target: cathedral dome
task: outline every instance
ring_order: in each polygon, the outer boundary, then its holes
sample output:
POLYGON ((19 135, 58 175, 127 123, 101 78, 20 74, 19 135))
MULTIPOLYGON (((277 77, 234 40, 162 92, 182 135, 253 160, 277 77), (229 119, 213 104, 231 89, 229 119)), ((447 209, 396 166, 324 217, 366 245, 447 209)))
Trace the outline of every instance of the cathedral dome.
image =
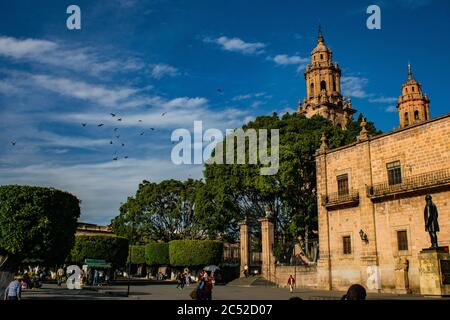
POLYGON ((311 55, 312 55, 319 52, 331 52, 331 51, 325 44, 324 38, 322 34, 319 34, 318 40, 317 42, 317 46, 312 50, 311 55))

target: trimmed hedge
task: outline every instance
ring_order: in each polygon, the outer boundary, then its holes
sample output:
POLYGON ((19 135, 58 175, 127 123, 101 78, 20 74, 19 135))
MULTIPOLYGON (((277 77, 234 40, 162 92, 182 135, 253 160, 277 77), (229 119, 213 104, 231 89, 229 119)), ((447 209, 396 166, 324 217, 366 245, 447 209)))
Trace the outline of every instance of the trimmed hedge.
POLYGON ((169 252, 169 243, 150 243, 145 246, 145 256, 146 264, 152 266, 170 265, 169 252))
POLYGON ((223 253, 223 243, 219 241, 203 240, 175 240, 170 242, 169 243, 169 250, 170 264, 176 267, 185 266, 189 266, 193 267, 198 266, 204 266, 214 264, 218 264, 222 261, 223 253))
POLYGON ((124 266, 126 263, 128 255, 128 240, 125 238, 112 235, 77 235, 75 238, 75 244, 68 258, 69 261, 76 263, 83 264, 86 259, 102 259, 114 264, 116 266, 124 266))
POLYGON ((145 246, 143 245, 133 245, 130 247, 131 253, 130 252, 129 255, 131 259, 131 264, 135 264, 137 265, 144 264, 146 263, 145 250, 145 246))
POLYGON ((28 186, 6 185, 0 187, 0 255, 7 255, 12 261, 21 262, 25 259, 39 261, 44 264, 63 263, 74 243, 74 236, 77 225, 77 220, 80 214, 79 200, 72 194, 51 188, 28 186))

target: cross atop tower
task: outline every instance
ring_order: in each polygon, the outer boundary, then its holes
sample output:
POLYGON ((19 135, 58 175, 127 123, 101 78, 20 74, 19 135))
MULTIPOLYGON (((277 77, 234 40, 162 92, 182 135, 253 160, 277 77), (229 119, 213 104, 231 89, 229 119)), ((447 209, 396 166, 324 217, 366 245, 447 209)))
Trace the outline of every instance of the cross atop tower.
POLYGON ((413 76, 411 68, 411 65, 408 61, 408 78, 409 80, 413 79, 413 76))
POLYGON ((318 40, 319 42, 323 42, 324 40, 324 39, 321 26, 319 23, 318 28, 318 40))

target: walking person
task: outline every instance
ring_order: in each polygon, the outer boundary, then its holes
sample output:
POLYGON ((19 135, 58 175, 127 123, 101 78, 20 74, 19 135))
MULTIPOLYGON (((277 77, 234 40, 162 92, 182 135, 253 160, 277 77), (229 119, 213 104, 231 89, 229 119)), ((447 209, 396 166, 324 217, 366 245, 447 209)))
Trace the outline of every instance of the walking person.
POLYGON ((185 280, 184 274, 180 273, 177 276, 177 287, 175 288, 182 290, 184 287, 184 278, 185 280))
POLYGON ((213 278, 211 277, 206 277, 204 286, 203 299, 204 300, 212 300, 213 281, 213 278))
POLYGON ((185 280, 185 284, 188 288, 190 284, 190 273, 186 273, 185 280))
POLYGON ((196 295, 196 300, 205 300, 205 278, 203 277, 201 277, 199 281, 199 283, 196 289, 197 294, 196 295))
POLYGON ((247 278, 249 275, 248 270, 248 266, 249 265, 245 264, 244 268, 244 272, 243 270, 245 278, 247 278))
POLYGON ((290 293, 293 293, 293 289, 295 285, 295 280, 293 276, 291 275, 290 275, 287 283, 288 283, 290 289, 290 293))
POLYGON ((95 270, 94 273, 93 286, 98 286, 99 284, 98 285, 99 279, 99 274, 98 270, 95 270))
POLYGON ((61 286, 63 278, 65 273, 63 268, 61 266, 57 271, 57 285, 60 286, 61 286))
POLYGON ((22 285, 21 280, 23 279, 19 276, 16 276, 14 280, 10 282, 8 286, 5 291, 5 300, 20 300, 21 298, 21 289, 22 285))

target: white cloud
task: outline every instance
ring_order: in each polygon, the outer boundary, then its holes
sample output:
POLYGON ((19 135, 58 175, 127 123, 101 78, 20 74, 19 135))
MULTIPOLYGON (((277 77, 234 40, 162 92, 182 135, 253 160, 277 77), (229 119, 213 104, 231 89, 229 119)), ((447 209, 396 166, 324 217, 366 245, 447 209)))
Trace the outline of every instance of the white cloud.
POLYGON ((43 54, 47 54, 59 46, 55 43, 50 41, 35 39, 28 39, 20 40, 15 38, 2 36, 0 39, 0 55, 12 58, 19 59, 23 58, 32 57, 36 58, 43 54))
POLYGON ((349 96, 359 98, 365 98, 369 96, 364 87, 367 85, 369 79, 355 76, 349 76, 347 77, 342 77, 341 80, 341 86, 344 96, 349 96))
POLYGON ((392 106, 387 106, 385 109, 386 112, 397 112, 397 107, 394 105, 390 105, 392 106))
POLYGON ((255 97, 257 98, 261 97, 266 96, 266 93, 264 92, 256 92, 258 93, 254 93, 244 94, 238 95, 232 98, 232 101, 238 101, 247 100, 255 97))
POLYGON ((382 97, 372 98, 368 99, 369 102, 374 103, 391 103, 396 102, 398 98, 396 97, 388 97, 380 96, 382 97))
POLYGON ((219 44, 223 50, 242 53, 245 54, 260 54, 264 52, 265 44, 260 42, 251 43, 243 41, 239 38, 229 38, 225 36, 222 36, 216 39, 205 38, 204 41, 206 42, 219 44))
POLYGON ((107 107, 130 106, 135 106, 135 103, 129 99, 136 94, 138 90, 130 88, 109 88, 99 85, 95 85, 80 81, 76 81, 66 78, 61 78, 44 75, 30 75, 30 79, 34 81, 38 86, 65 96, 67 96, 96 103, 107 107))
POLYGON ((170 77, 174 77, 178 75, 179 74, 178 69, 170 65, 161 63, 159 64, 155 64, 151 66, 151 76, 156 79, 160 79, 166 76, 170 77))
POLYGON ((120 72, 124 70, 137 70, 143 68, 144 64, 139 60, 135 58, 118 59, 105 57, 106 55, 102 52, 98 52, 95 48, 70 46, 53 41, 37 39, 20 39, 12 37, 0 36, 0 56, 12 59, 16 61, 24 61, 66 69, 77 71, 83 71, 93 75, 98 75, 107 72, 120 72))
POLYGON ((250 106, 250 108, 256 108, 260 107, 263 103, 262 101, 254 101, 250 106))
POLYGON ((181 98, 177 98, 163 102, 162 101, 161 106, 165 109, 181 107, 188 108, 197 108, 206 105, 208 101, 207 99, 200 97, 191 98, 187 97, 179 97, 181 98))
POLYGON ((253 95, 251 94, 245 94, 243 95, 239 95, 232 98, 233 101, 240 101, 249 99, 253 97, 253 95))
POLYGON ((308 58, 304 58, 297 55, 291 56, 289 56, 285 54, 280 54, 278 55, 277 55, 273 58, 271 58, 276 64, 284 66, 291 65, 296 65, 297 67, 297 71, 299 72, 305 69, 306 65, 310 62, 308 58))

